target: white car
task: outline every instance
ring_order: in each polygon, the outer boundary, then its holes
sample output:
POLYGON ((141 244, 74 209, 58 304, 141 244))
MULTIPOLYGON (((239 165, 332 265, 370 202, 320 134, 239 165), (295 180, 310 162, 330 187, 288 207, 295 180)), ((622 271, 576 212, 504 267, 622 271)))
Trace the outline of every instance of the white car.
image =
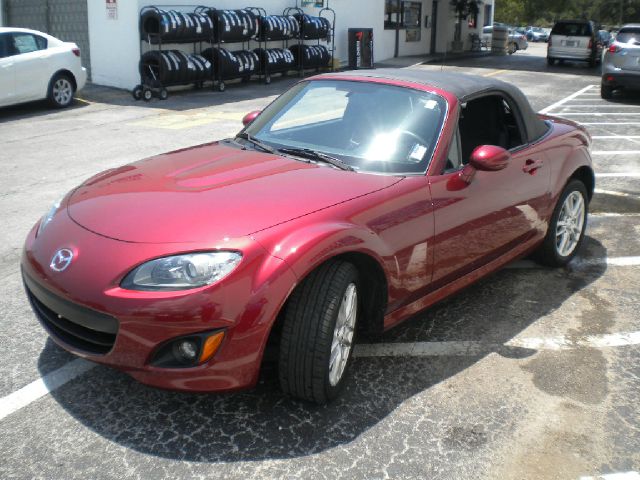
POLYGON ((47 99, 52 106, 59 108, 66 107, 72 103, 75 92, 83 88, 87 78, 86 69, 82 67, 80 50, 75 43, 64 42, 47 34, 33 30, 18 28, 0 28, 0 107, 25 102, 47 99))

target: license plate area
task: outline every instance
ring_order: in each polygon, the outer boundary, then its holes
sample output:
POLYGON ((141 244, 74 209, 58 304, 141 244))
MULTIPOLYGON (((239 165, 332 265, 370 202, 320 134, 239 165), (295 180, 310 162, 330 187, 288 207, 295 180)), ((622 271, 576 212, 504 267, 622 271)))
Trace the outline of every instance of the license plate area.
POLYGON ((577 46, 578 41, 568 40, 564 40, 562 43, 563 46, 569 47, 573 47, 577 46))

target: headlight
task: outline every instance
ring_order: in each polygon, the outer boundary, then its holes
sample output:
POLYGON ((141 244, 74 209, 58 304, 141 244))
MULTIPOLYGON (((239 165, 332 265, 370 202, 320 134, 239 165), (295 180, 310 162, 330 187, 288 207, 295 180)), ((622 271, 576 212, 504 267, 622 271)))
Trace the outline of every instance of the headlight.
POLYGON ((50 222, 55 214, 58 210, 60 206, 62 199, 60 199, 52 205, 52 206, 49 210, 42 218, 35 237, 39 236, 50 222))
POLYGON ((222 279, 235 269, 243 256, 237 252, 224 251, 220 252, 207 252, 179 255, 155 259, 143 264, 132 271, 123 279, 120 287, 131 290, 179 290, 195 288, 211 284, 222 279))

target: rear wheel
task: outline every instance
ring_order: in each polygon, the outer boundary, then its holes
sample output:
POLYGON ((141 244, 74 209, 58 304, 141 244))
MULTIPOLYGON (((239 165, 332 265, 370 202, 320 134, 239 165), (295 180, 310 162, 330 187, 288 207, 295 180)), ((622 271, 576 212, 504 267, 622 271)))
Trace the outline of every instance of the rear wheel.
POLYGON ((556 61, 555 59, 551 57, 547 57, 547 61, 548 65, 552 66, 554 65, 556 61))
POLYGON ((298 286, 289 299, 284 314, 284 321, 281 337, 279 360, 279 375, 281 387, 286 394, 320 404, 324 404, 337 396, 344 385, 346 374, 352 355, 355 330, 360 312, 360 286, 358 272, 354 265, 343 261, 332 261, 325 264, 312 273, 298 286))
POLYGON ((75 88, 74 83, 70 76, 66 74, 57 74, 52 79, 49 86, 48 99, 51 105, 56 108, 63 108, 68 106, 72 103, 75 92, 75 88))
POLYGON ((509 45, 508 50, 508 54, 511 55, 517 51, 518 49, 518 47, 516 43, 514 42, 510 44, 509 45))
POLYGON ((613 87, 602 84, 601 85, 601 89, 600 94, 601 92, 601 98, 606 99, 611 99, 613 96, 613 87))
POLYGON ((566 265, 576 254, 583 240, 587 222, 588 208, 588 198, 586 188, 580 180, 571 180, 567 185, 560 196, 555 208, 550 222, 548 231, 543 243, 534 256, 541 263, 549 266, 558 267, 566 265))

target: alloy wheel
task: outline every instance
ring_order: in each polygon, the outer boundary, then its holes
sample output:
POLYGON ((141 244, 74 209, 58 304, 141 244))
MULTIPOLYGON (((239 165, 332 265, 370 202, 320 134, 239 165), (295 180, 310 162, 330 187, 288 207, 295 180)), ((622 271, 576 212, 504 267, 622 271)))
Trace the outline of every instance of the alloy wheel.
POLYGON ((571 254, 575 249, 580 241, 585 219, 585 203, 582 194, 578 191, 573 191, 566 197, 556 223, 556 250, 560 256, 565 257, 571 254))
POLYGON ((350 283, 347 287, 343 296, 339 309, 332 341, 329 368, 329 381, 332 386, 336 386, 342 377, 346 367, 352 347, 357 313, 358 295, 355 283, 350 283))
POLYGON ((53 87, 53 97, 57 104, 63 106, 69 104, 73 96, 73 87, 71 83, 68 79, 64 78, 59 78, 55 83, 53 87))

